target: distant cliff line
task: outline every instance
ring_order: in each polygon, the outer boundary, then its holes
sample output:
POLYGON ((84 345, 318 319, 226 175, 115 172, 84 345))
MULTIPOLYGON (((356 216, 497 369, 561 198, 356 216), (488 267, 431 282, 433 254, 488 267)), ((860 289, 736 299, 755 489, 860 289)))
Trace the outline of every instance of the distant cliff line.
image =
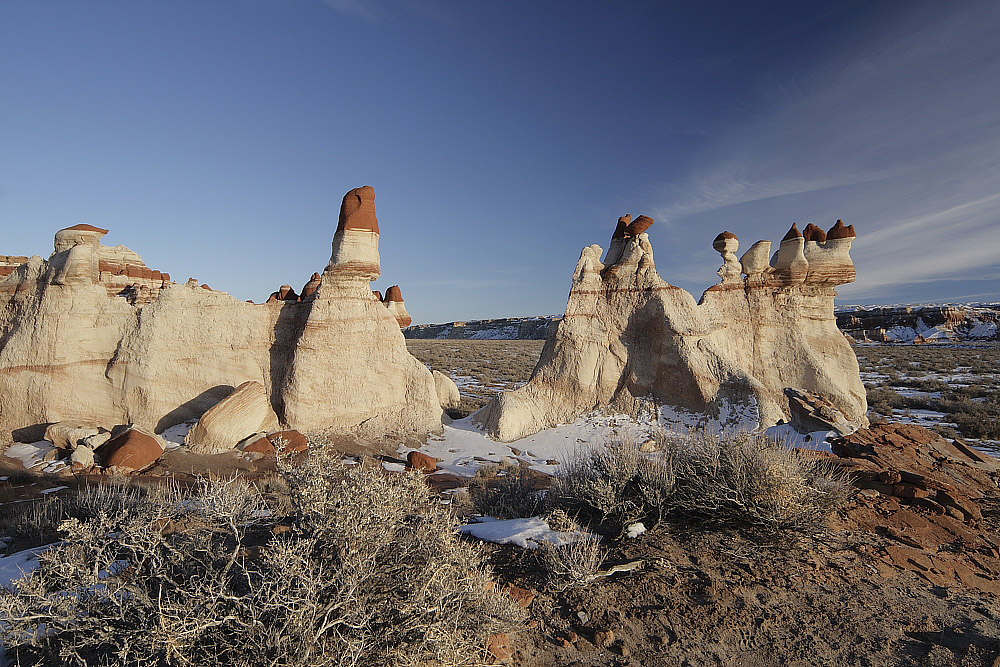
MULTIPOLYGON (((935 343, 982 341, 1000 341, 1000 303, 978 303, 974 304, 934 304, 899 306, 844 306, 836 308, 837 324, 840 330, 858 342, 935 343)), ((502 318, 433 324, 413 325, 403 330, 407 339, 534 340, 541 340, 553 335, 562 315, 502 318)))

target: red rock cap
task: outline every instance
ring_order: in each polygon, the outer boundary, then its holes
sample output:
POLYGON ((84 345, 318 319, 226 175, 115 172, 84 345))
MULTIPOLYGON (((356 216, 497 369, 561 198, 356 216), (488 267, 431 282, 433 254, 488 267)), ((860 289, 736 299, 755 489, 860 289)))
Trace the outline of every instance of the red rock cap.
POLYGON ((792 226, 786 234, 782 239, 782 242, 798 238, 802 238, 803 236, 802 232, 797 228, 797 224, 793 222, 792 226))
POLYGON ((107 234, 110 230, 97 227, 89 224, 81 223, 64 229, 59 231, 81 231, 94 232, 103 234, 107 234))
POLYGON ((338 232, 348 229, 370 231, 379 234, 379 229, 375 205, 375 189, 370 186, 365 186, 351 190, 345 195, 342 203, 337 230, 338 232))
POLYGON ((381 292, 377 290, 373 290, 373 294, 377 299, 377 300, 381 302, 384 300, 381 292))
POLYGON ((715 238, 713 242, 713 248, 720 253, 725 251, 726 240, 731 239, 739 239, 736 235, 728 231, 724 231, 715 238))
POLYGON ((394 285, 389 288, 386 292, 384 301, 399 302, 404 302, 400 289, 398 285, 394 285))
POLYGON ((806 241, 814 241, 818 243, 826 242, 827 238, 827 234, 819 227, 809 222, 803 231, 803 235, 806 241))
POLYGON ((626 236, 636 236, 647 231, 654 223, 653 219, 645 215, 641 215, 630 223, 628 225, 626 231, 626 236))
POLYGON ((836 224, 828 231, 827 236, 828 240, 847 238, 856 238, 856 234, 853 225, 847 226, 844 225, 843 220, 837 220, 836 224))

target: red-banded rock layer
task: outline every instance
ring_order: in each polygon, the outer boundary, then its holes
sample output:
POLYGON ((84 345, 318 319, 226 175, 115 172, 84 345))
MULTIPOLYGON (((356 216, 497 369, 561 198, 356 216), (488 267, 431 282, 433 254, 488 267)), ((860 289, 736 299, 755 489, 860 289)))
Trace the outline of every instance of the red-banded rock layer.
POLYGON ((383 303, 399 324, 400 328, 404 328, 412 324, 412 319, 405 309, 404 301, 398 284, 387 289, 383 303))
POLYGON ((381 273, 378 247, 379 239, 379 228, 375 206, 375 190, 368 185, 348 192, 343 199, 337 231, 334 236, 331 260, 324 273, 336 279, 346 279, 363 278, 370 281, 377 279, 381 273))

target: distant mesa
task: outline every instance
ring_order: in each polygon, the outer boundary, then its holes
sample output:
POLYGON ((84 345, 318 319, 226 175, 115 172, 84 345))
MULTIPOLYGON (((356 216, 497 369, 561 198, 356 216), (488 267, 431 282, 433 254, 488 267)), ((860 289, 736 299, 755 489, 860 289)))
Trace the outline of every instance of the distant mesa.
MULTIPOLYGON (((204 417, 239 387, 253 386, 252 401, 220 407, 203 423, 205 449, 232 448, 237 437, 278 426, 311 434, 351 433, 366 438, 419 438, 440 430, 442 411, 434 378, 428 368, 408 353, 399 323, 409 322, 398 287, 384 307, 372 303, 371 281, 381 273, 374 188, 364 187, 346 193, 326 270, 313 274, 303 289, 303 301, 288 284, 273 292, 271 308, 244 302, 191 278, 186 284, 173 283, 168 273, 148 267, 137 253, 123 246, 106 247, 99 242, 108 230, 82 225, 57 231, 50 257, 0 256, 0 311, 11 315, 0 321, 0 439, 14 434, 40 439, 47 424, 77 419, 107 427, 128 423, 153 436, 174 425, 204 417), (259 417, 273 413, 277 424, 259 417)), ((132 458, 128 465, 138 467, 142 457, 132 458)))

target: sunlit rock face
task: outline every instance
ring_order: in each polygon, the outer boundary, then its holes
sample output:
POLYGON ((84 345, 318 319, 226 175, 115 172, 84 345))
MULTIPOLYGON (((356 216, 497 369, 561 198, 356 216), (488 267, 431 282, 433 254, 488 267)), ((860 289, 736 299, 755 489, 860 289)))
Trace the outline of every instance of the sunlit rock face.
POLYGON ((722 232, 712 244, 722 256, 721 282, 707 290, 698 303, 689 292, 665 282, 657 272, 647 230, 653 221, 638 228, 628 215, 620 219, 605 263, 601 263, 602 249, 596 245, 584 248, 574 274, 566 313, 554 335, 546 343, 531 380, 523 387, 499 395, 476 416, 494 437, 510 442, 601 407, 634 412, 688 412, 720 426, 769 426, 791 418, 787 389, 815 393, 840 411, 850 429, 865 424, 867 405, 856 357, 835 323, 833 286, 854 280, 854 267, 848 252, 855 233, 839 222, 822 241, 811 230, 808 241, 794 224, 769 262, 770 241, 758 241, 737 262, 738 238, 730 232, 722 232))
POLYGON ((371 294, 370 279, 380 274, 373 188, 353 189, 345 198, 331 261, 324 275, 311 278, 306 300, 286 298, 255 306, 193 280, 183 285, 171 282, 168 274, 148 269, 137 254, 123 246, 109 248, 99 243, 108 230, 81 224, 56 233, 55 250, 48 259, 4 256, 4 266, 11 266, 0 278, 0 437, 41 437, 47 423, 73 420, 104 425, 132 423, 157 433, 175 424, 199 417, 246 382, 259 382, 280 422, 304 432, 355 432, 373 437, 423 435, 440 429, 441 410, 431 372, 408 353, 396 317, 371 294))
POLYGON ((397 285, 393 285, 387 291, 383 303, 394 317, 401 329, 407 327, 412 323, 412 319, 406 310, 400 287, 397 285))

